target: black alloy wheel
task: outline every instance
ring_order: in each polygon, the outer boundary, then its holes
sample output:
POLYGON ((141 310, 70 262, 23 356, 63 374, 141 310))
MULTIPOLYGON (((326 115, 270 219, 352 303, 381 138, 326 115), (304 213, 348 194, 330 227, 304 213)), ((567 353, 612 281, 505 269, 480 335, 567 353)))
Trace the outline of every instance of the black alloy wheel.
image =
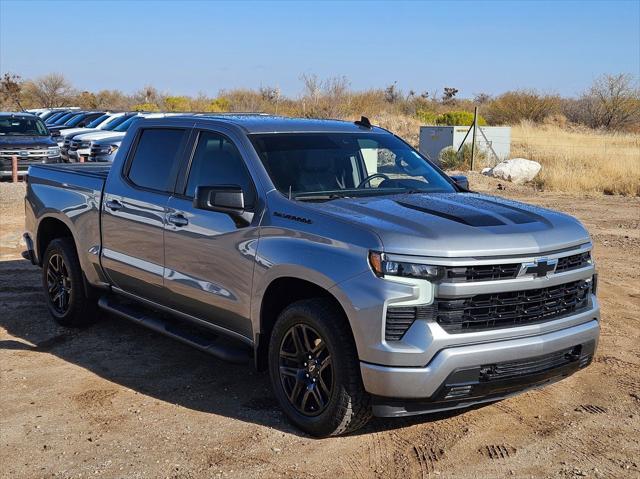
POLYGON ((297 411, 306 416, 316 416, 324 411, 330 401, 333 390, 334 376, 332 358, 325 342, 319 333, 309 325, 298 323, 291 327, 285 335, 280 345, 279 362, 280 379, 284 390, 291 404, 297 411))
POLYGON ((49 257, 46 272, 47 290, 51 305, 58 314, 63 315, 67 313, 69 309, 72 287, 69 271, 62 254, 56 253, 49 257))

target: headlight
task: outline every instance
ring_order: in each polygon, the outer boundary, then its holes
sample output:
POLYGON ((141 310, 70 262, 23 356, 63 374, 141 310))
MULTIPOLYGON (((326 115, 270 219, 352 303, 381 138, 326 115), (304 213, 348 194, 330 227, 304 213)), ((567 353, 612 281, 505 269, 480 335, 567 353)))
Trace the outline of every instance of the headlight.
POLYGON ((396 276, 412 278, 423 279, 431 281, 435 281, 443 278, 444 274, 444 268, 440 266, 425 264, 404 262, 390 261, 386 259, 384 253, 371 251, 369 254, 369 262, 375 274, 380 277, 389 276, 396 276))
POLYGON ((47 156, 58 156, 60 153, 60 147, 52 147, 47 150, 47 156))

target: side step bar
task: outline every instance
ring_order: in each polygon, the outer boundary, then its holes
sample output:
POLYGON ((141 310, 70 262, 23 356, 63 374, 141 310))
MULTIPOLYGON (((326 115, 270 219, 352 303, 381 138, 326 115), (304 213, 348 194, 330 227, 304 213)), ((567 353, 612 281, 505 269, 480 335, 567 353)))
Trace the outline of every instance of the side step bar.
POLYGON ((108 312, 129 320, 205 352, 225 361, 234 363, 243 364, 253 361, 253 352, 251 348, 241 343, 221 337, 200 328, 192 327, 172 318, 165 317, 162 313, 157 313, 133 302, 125 299, 121 299, 110 294, 106 294, 99 299, 98 304, 100 308, 108 312))

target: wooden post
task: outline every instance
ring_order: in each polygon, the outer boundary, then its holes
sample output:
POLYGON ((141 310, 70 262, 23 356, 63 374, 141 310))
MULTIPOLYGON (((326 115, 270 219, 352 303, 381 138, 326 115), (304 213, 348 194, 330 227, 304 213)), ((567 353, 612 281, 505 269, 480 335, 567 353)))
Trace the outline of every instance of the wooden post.
POLYGON ((477 123, 478 111, 478 107, 474 108, 473 132, 472 138, 471 157, 471 166, 470 168, 472 172, 474 170, 475 162, 475 147, 476 143, 477 123))
POLYGON ((12 158, 12 182, 14 183, 18 182, 18 159, 15 155, 12 158))

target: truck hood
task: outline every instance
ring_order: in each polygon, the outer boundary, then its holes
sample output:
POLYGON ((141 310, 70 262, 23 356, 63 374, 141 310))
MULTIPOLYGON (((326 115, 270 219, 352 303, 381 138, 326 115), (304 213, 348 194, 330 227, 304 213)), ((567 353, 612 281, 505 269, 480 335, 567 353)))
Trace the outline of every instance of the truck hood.
POLYGON ((409 194, 351 199, 342 199, 321 203, 305 203, 305 205, 329 215, 339 217, 350 222, 357 222, 378 234, 385 252, 412 255, 447 257, 464 257, 497 256, 544 253, 579 245, 590 241, 588 232, 575 218, 558 212, 492 196, 469 193, 432 193, 428 194, 409 194))
POLYGON ((107 139, 117 139, 119 140, 123 138, 126 132, 101 131, 95 131, 97 132, 83 134, 81 135, 76 135, 73 139, 80 139, 84 141, 93 141, 107 139))
POLYGON ((23 147, 48 148, 57 146, 57 143, 48 136, 28 136, 0 135, 0 148, 5 149, 14 149, 23 147))
POLYGON ((99 131, 99 129, 95 128, 72 128, 68 129, 63 129, 59 131, 59 135, 66 137, 71 137, 78 134, 90 133, 92 132, 99 131))

